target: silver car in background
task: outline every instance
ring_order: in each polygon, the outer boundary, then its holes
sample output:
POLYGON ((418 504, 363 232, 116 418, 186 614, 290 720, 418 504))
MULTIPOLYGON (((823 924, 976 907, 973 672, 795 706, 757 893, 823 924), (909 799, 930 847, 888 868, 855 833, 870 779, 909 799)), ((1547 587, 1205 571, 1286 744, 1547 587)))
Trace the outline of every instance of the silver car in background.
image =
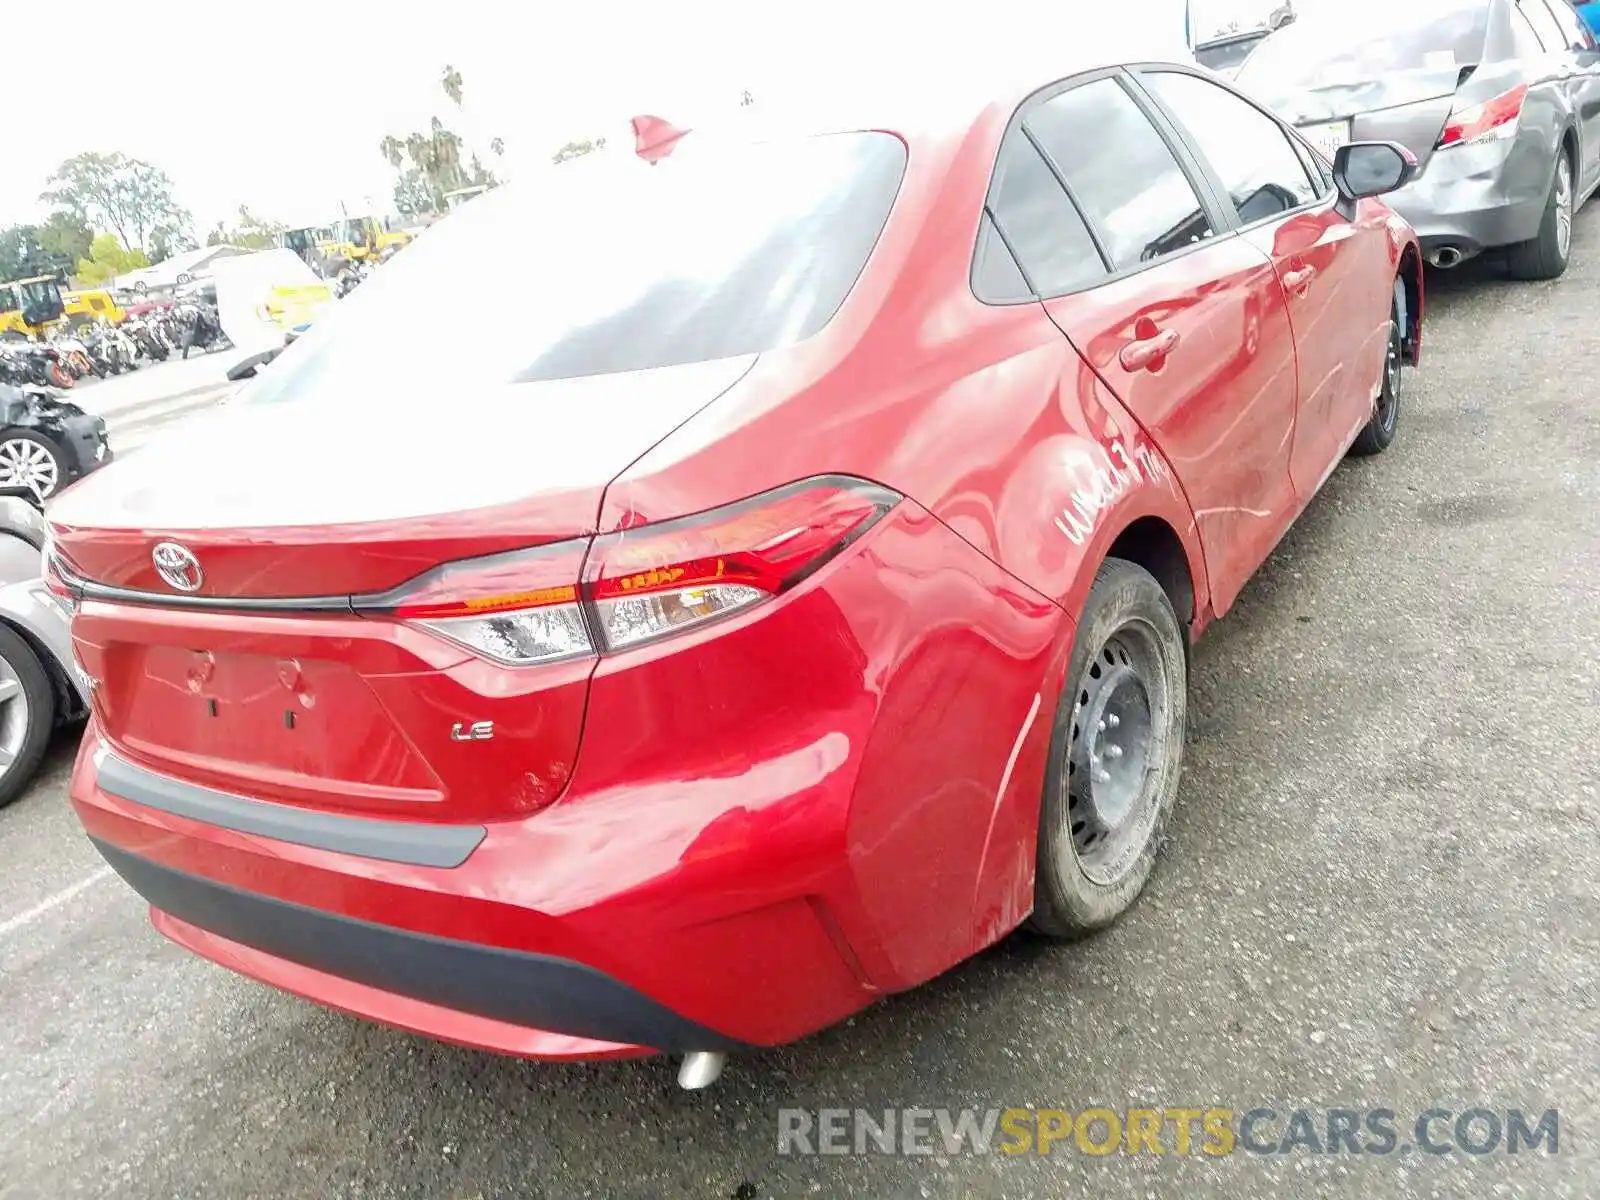
POLYGON ((38 767, 55 728, 84 719, 89 707, 89 682, 73 657, 70 630, 70 602, 50 591, 42 577, 43 549, 49 531, 35 495, 26 488, 0 488, 0 808, 19 797, 38 767))
POLYGON ((1419 174, 1410 185, 1385 199, 1415 227, 1430 263, 1447 268, 1489 249, 1504 248, 1511 273, 1525 279, 1551 279, 1564 273, 1570 252, 1573 213, 1600 183, 1600 56, 1592 33, 1566 0, 1298 0, 1295 21, 1264 39, 1239 70, 1236 83, 1289 118, 1328 157, 1346 141, 1396 140, 1418 158, 1419 174))

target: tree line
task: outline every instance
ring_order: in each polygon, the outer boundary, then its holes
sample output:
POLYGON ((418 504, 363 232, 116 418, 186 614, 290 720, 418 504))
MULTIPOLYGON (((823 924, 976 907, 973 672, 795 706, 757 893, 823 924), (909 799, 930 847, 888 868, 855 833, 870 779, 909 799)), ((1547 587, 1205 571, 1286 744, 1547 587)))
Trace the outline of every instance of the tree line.
POLYGON ((176 202, 172 180, 157 166, 123 154, 86 151, 64 161, 49 177, 40 198, 54 210, 43 224, 22 224, 0 230, 0 281, 35 274, 75 274, 88 283, 102 282, 125 271, 158 262, 195 245, 190 214, 176 202))
MULTIPOLYGON (((49 178, 40 199, 53 210, 45 222, 0 228, 0 282, 41 274, 74 275, 86 284, 101 284, 125 272, 157 263, 198 245, 192 215, 177 202, 172 180, 154 164, 119 153, 87 151, 65 160, 49 178)), ((460 71, 446 64, 438 85, 448 105, 445 116, 433 115, 425 129, 383 137, 377 149, 396 172, 392 198, 396 212, 414 219, 447 211, 449 193, 498 183, 494 168, 505 155, 505 143, 496 135, 477 147, 450 126, 463 112, 464 81, 460 71)), ((286 227, 258 216, 241 204, 233 221, 218 221, 204 236, 205 245, 227 244, 261 250, 277 244, 286 227)), ((558 163, 601 149, 606 142, 603 138, 568 141, 551 158, 558 163)))

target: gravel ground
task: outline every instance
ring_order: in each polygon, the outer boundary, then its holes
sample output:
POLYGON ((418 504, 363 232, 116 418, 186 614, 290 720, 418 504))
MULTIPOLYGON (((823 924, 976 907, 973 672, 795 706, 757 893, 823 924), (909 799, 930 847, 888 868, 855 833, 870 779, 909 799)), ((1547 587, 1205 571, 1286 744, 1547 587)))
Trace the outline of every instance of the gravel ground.
POLYGON ((360 1023, 232 976, 182 953, 152 933, 133 894, 103 871, 62 801, 71 746, 61 745, 32 794, 0 816, 0 1197, 615 1197, 1211 1195, 1232 1197, 1585 1196, 1600 1194, 1596 1152, 1600 823, 1600 404, 1587 380, 1600 351, 1600 214, 1580 218, 1573 270, 1557 284, 1513 284, 1488 264, 1431 280, 1425 366, 1408 377, 1401 439, 1387 456, 1343 467, 1197 655, 1186 774, 1165 860, 1142 903, 1110 934, 1067 949, 1015 937, 930 985, 797 1046, 737 1061, 708 1093, 679 1093, 665 1062, 553 1067, 482 1055, 360 1023), (1291 1108, 1392 1108, 1404 1143, 1423 1109, 1560 1110, 1560 1152, 1465 1154, 1084 1155, 1065 1142, 1053 1155, 778 1156, 780 1108, 1092 1106, 1275 1108, 1274 1140, 1291 1108))

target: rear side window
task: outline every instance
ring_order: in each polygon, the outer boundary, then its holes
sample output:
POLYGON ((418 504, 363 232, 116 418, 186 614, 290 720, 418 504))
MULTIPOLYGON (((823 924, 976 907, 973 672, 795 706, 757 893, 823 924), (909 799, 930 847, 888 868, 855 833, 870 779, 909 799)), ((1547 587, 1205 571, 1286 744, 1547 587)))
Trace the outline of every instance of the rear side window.
POLYGON ((974 273, 974 288, 982 300, 999 303, 1031 298, 1034 288, 1040 296, 1057 295, 1105 277, 1106 267, 1082 218, 1054 173, 1021 130, 1015 130, 1007 137, 999 156, 987 207, 1004 239, 1003 243, 990 226, 979 246, 974 273), (1016 263, 1006 249, 1007 243, 1020 262, 1026 281, 1016 272, 1016 263))
POLYGON ((1172 72, 1150 72, 1140 78, 1169 109, 1220 178, 1243 224, 1248 224, 1313 202, 1322 189, 1313 183, 1287 134, 1271 117, 1217 84, 1188 74, 1172 72))
POLYGON ((1533 26, 1540 42, 1546 51, 1556 51, 1566 48, 1567 39, 1562 29, 1542 0, 1518 0, 1518 6, 1533 26))
POLYGON ((887 220, 906 167, 905 143, 888 133, 859 133, 689 148, 652 167, 631 155, 594 155, 487 193, 448 215, 318 322, 248 391, 253 401, 340 399, 380 405, 387 384, 413 394, 431 387, 456 390, 666 367, 767 351, 813 336, 834 316, 858 278, 887 220), (470 350, 443 334, 484 303, 485 289, 497 277, 505 306, 493 336, 473 338, 470 350))
POLYGON ((1523 59, 1537 58, 1544 53, 1544 48, 1532 23, 1519 4, 1516 8, 1512 21, 1512 29, 1517 57, 1523 59))
POLYGON ((1545 0, 1565 39, 1566 48, 1576 51, 1592 50, 1596 47, 1593 36, 1582 19, 1566 0, 1545 0))
POLYGON ((1116 80, 1106 78, 1070 89, 1042 103, 1023 122, 1060 170, 1089 221, 1094 226, 1117 270, 1124 270, 1211 237, 1215 232, 1188 176, 1145 113, 1116 80))
POLYGON ((987 211, 983 217, 973 268, 972 281, 974 291, 978 298, 988 303, 1005 304, 1027 301, 1035 298, 1035 293, 999 233, 987 211))

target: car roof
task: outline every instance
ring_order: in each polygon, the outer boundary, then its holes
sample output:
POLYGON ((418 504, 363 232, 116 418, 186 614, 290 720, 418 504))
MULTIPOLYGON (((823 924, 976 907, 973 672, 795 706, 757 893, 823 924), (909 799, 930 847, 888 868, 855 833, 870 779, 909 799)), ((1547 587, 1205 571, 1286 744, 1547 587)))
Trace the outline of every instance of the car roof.
MULTIPOLYGON (((694 132, 711 135, 771 137, 875 129, 907 133, 950 133, 969 127, 994 106, 1013 108, 1032 93, 1061 79, 1103 68, 1131 63, 1164 62, 1196 66, 1180 25, 1162 34, 1121 21, 1095 23, 1076 16, 1031 18, 1029 39, 1005 38, 1006 45, 960 45, 935 37, 921 43, 913 32, 894 47, 858 45, 817 74, 814 88, 781 93, 719 121, 696 124, 694 132)), ((685 148, 697 139, 685 138, 685 148)))

